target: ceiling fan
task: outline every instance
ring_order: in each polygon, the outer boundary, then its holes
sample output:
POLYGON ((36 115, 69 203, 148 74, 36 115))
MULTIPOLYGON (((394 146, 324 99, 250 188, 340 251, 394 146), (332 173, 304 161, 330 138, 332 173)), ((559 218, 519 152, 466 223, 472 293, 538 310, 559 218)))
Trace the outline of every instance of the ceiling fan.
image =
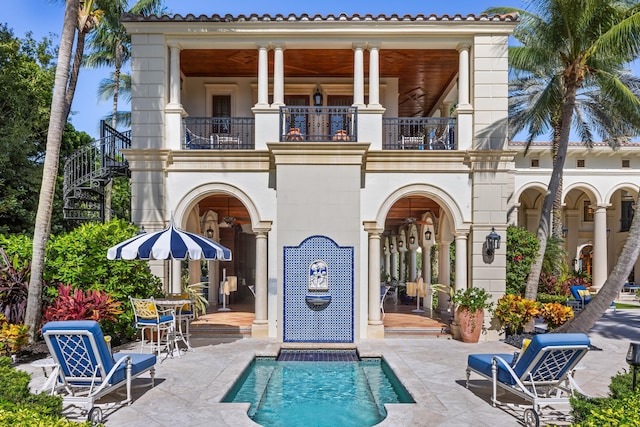
POLYGON ((426 225, 428 224, 425 220, 418 219, 412 216, 411 198, 409 198, 409 206, 410 210, 409 215, 404 221, 405 225, 417 224, 422 225, 426 225))

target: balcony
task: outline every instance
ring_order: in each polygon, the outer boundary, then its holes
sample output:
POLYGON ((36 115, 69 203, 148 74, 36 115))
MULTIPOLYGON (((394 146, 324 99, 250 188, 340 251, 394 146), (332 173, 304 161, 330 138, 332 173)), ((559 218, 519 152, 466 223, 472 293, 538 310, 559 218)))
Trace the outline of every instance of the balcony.
POLYGON ((358 108, 351 106, 326 106, 322 107, 296 106, 281 106, 280 111, 280 142, 357 142, 357 126, 358 108))
POLYGON ((383 118, 383 130, 384 134, 383 149, 388 150, 405 150, 409 149, 418 150, 451 150, 455 149, 455 118, 442 118, 418 117, 416 118, 383 118))
POLYGON ((250 150, 254 149, 255 143, 255 119, 252 117, 190 117, 183 119, 184 127, 184 136, 183 149, 226 150, 250 150))

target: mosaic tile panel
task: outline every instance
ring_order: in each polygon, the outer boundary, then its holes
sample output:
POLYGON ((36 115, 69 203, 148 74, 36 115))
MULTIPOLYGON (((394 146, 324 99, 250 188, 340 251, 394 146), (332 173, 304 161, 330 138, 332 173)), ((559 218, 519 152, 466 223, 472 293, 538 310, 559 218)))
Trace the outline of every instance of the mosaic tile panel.
POLYGON ((303 241, 299 246, 284 246, 284 342, 353 342, 354 338, 354 274, 354 247, 340 247, 331 239, 325 236, 311 236, 303 241), (319 260, 326 265, 327 290, 309 289, 310 271, 314 272, 319 260), (331 302, 323 305, 313 305, 305 300, 307 295, 318 296, 331 296, 331 302))

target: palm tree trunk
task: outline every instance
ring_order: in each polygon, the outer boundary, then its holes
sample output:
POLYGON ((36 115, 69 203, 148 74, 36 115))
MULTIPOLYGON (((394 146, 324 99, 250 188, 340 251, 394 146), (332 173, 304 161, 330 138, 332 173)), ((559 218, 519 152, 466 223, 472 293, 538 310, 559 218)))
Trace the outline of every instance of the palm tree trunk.
POLYGON ((75 32, 78 18, 79 0, 66 0, 63 28, 58 55, 48 131, 42 182, 34 229, 32 261, 31 273, 25 318, 25 323, 29 328, 30 342, 34 341, 36 332, 40 326, 42 291, 42 279, 44 267, 46 245, 49 237, 51 226, 51 218, 59 160, 59 156, 63 129, 67 119, 68 113, 65 97, 66 93, 75 32))
POLYGON ((634 215, 634 217, 621 253, 611 273, 602 287, 585 308, 581 311, 571 320, 552 332, 578 332, 587 333, 603 315, 620 292, 640 254, 640 245, 636 242, 640 241, 640 215, 634 215))
POLYGON ((571 123, 574 109, 577 90, 579 86, 577 77, 570 82, 565 84, 565 101, 562 108, 561 128, 560 132, 556 157, 556 161, 553 167, 547 191, 542 206, 539 223, 537 231, 537 236, 540 246, 537 257, 532 266, 527 281, 525 294, 525 298, 532 300, 537 300, 538 284, 550 231, 550 225, 551 213, 556 195, 559 189, 567 151, 571 123))

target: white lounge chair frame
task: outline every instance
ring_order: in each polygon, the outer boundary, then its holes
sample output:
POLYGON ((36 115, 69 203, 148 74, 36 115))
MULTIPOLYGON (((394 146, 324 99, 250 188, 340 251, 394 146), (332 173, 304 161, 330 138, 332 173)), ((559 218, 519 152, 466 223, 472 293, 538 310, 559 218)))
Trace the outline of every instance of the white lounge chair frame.
MULTIPOLYGON (((511 408, 524 409, 524 426, 539 427, 541 417, 549 417, 557 419, 559 414, 565 414, 557 409, 559 405, 570 405, 569 400, 576 392, 586 396, 584 392, 577 384, 573 378, 573 372, 576 366, 588 351, 590 344, 567 345, 569 344, 543 345, 534 357, 523 361, 526 366, 519 366, 520 360, 512 367, 511 362, 514 355, 499 354, 491 355, 491 376, 468 365, 466 369, 466 386, 469 387, 470 374, 473 372, 492 382, 492 404, 511 408), (519 397, 530 404, 517 404, 501 402, 498 398, 498 387, 519 397), (506 371, 513 384, 501 381, 498 374, 499 369, 506 371)), ((583 334, 563 334, 566 336, 583 334)))
POLYGON ((156 357, 152 354, 140 354, 118 353, 112 356, 99 326, 96 321, 59 321, 47 323, 43 328, 43 336, 55 363, 53 371, 41 391, 63 396, 63 407, 77 407, 88 414, 89 420, 98 423, 102 422, 102 409, 108 409, 126 404, 132 404, 131 388, 133 379, 149 371, 151 380, 150 386, 154 387, 156 357), (124 400, 97 405, 96 401, 122 386, 126 386, 126 396, 124 400))

